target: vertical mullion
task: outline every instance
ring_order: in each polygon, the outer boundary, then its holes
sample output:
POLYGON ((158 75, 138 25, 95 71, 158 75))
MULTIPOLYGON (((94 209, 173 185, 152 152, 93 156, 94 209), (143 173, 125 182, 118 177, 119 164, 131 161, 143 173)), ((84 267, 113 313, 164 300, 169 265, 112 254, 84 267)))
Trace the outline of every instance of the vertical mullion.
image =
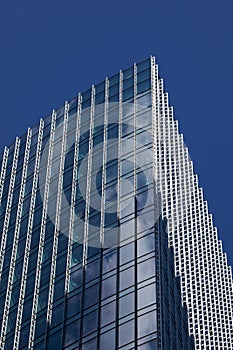
POLYGON ((44 123, 41 118, 40 123, 37 147, 35 164, 33 180, 32 189, 32 193, 29 212, 29 216, 27 234, 26 242, 25 247, 25 251, 23 263, 22 274, 20 291, 18 307, 16 322, 16 326, 13 349, 17 349, 19 345, 19 340, 20 328, 22 319, 23 307, 23 303, 25 294, 27 277, 27 271, 29 259, 30 247, 31 244, 32 230, 34 213, 36 197, 37 185, 38 185, 39 171, 41 151, 42 144, 43 130, 44 123))
POLYGON ((107 140, 108 120, 108 93, 109 83, 107 78, 106 77, 105 86, 105 96, 104 117, 104 128, 103 153, 103 160, 102 167, 103 165, 102 176, 102 191, 101 206, 101 210, 100 231, 100 243, 103 248, 104 242, 104 230, 105 204, 105 192, 106 176, 106 172, 107 152, 107 140))
MULTIPOLYGON (((65 298, 64 317, 65 321, 67 295, 69 291, 70 271, 71 265, 72 251, 73 239, 74 227, 75 209, 76 187, 77 168, 78 164, 79 142, 80 135, 81 113, 81 103, 82 99, 80 93, 77 98, 78 101, 77 106, 76 126, 75 135, 74 153, 73 170, 72 179, 71 202, 70 210, 69 233, 68 239, 67 256, 66 270, 65 285, 65 298)), ((62 337, 62 346, 64 346, 64 332, 65 322, 63 322, 62 337)))
POLYGON ((121 220, 120 211, 121 202, 120 204, 121 197, 120 194, 121 194, 120 190, 121 172, 121 152, 122 130, 122 102, 123 74, 121 70, 119 73, 119 111, 118 132, 118 168, 117 189, 117 205, 118 227, 118 237, 117 242, 118 240, 117 251, 117 264, 116 285, 116 331, 115 336, 116 334, 116 339, 115 344, 117 349, 119 345, 119 286, 120 278, 119 280, 120 274, 120 241, 121 237, 120 236, 120 218, 121 220))
POLYGON ((38 301, 39 295, 39 291, 41 272, 41 268, 43 252, 44 243, 45 235, 46 220, 47 216, 48 198, 49 192, 50 177, 50 173, 52 161, 53 148, 53 144, 55 128, 55 123, 56 113, 54 109, 53 111, 51 123, 51 131, 49 143, 47 168, 46 172, 45 187, 43 202, 42 219, 40 237, 38 252, 37 264, 36 273, 35 271, 36 278, 34 292, 31 321, 29 333, 29 341, 28 345, 29 349, 33 349, 35 331, 36 319, 38 301))
POLYGON ((86 197, 85 214, 84 233, 84 237, 83 262, 83 266, 85 266, 86 268, 87 263, 88 245, 89 223, 90 200, 91 180, 92 160, 93 138, 94 116, 94 101, 95 89, 92 85, 91 98, 90 118, 90 122, 89 143, 88 161, 87 176, 86 197))
POLYGON ((106 172, 107 149, 107 139, 108 117, 108 94, 109 82, 107 78, 106 77, 105 84, 105 95, 104 118, 104 127, 103 134, 104 132, 103 148, 102 179, 102 188, 101 209, 100 232, 100 244, 101 248, 100 263, 100 273, 99 286, 100 284, 99 290, 98 313, 98 317, 97 340, 97 350, 101 349, 100 348, 100 339, 101 317, 101 302, 102 280, 102 267, 103 259, 104 237, 104 227, 105 205, 105 190, 106 176, 105 172, 106 172))
POLYGON ((0 182, 0 203, 1 203, 3 191, 5 178, 6 170, 7 161, 9 152, 9 150, 6 146, 4 149, 4 151, 2 163, 1 169, 0 182))
POLYGON ((20 140, 19 138, 16 138, 14 153, 14 157, 13 160, 9 186, 8 193, 6 209, 4 220, 2 236, 0 252, 0 274, 1 276, 3 266, 4 256, 6 246, 6 242, 9 223, 11 211, 12 200, 15 181, 16 171, 17 167, 19 150, 20 140))
POLYGON ((162 350, 163 346, 163 340, 161 336, 161 331, 162 323, 161 318, 162 314, 161 309, 162 301, 160 281, 161 261, 160 262, 161 254, 161 250, 160 233, 161 227, 159 214, 163 209, 159 207, 161 204, 158 196, 159 192, 157 181, 161 181, 161 174, 160 169, 161 165, 159 161, 160 158, 157 152, 160 151, 159 142, 160 144, 160 118, 158 106, 159 104, 158 81, 158 77, 157 66, 155 63, 155 58, 151 56, 151 92, 152 108, 151 112, 152 124, 152 136, 153 158, 153 173, 154 179, 153 183, 154 193, 154 206, 155 210, 154 214, 156 220, 154 228, 155 250, 156 272, 156 296, 157 306, 156 304, 158 322, 157 325, 158 339, 158 343, 162 350))
POLYGON ((80 317, 79 342, 79 349, 83 348, 81 344, 82 342, 83 327, 84 305, 84 288, 85 274, 87 263, 88 245, 89 223, 90 198, 91 180, 92 157, 93 139, 92 135, 93 131, 94 117, 94 101, 95 89, 92 85, 91 98, 90 119, 89 142, 88 162, 87 173, 86 197, 85 214, 84 230, 83 249, 83 259, 82 264, 83 268, 82 279, 81 298, 80 317))
POLYGON ((79 93, 78 97, 77 116, 76 132, 75 139, 74 161, 73 165, 72 186, 71 200, 70 217, 69 229, 68 246, 66 275, 65 288, 65 293, 67 294, 69 290, 70 269, 71 263, 72 252, 73 236, 74 225, 75 209, 76 187, 77 168, 78 164, 79 142, 80 135, 81 113, 81 96, 79 93))
POLYGON ((24 193, 26 181, 26 175, 29 156, 31 139, 31 135, 32 133, 30 128, 28 131, 26 145, 24 156, 23 166, 19 197, 17 210, 15 224, 14 237, 12 249, 11 259, 8 278, 8 283, 6 293, 6 297, 3 315, 4 313, 0 338, 0 343, 3 345, 5 342, 6 332, 6 328, 8 320, 12 290, 13 280, 15 267, 16 255, 17 251, 19 234, 21 217, 23 204, 24 193))
POLYGON ((67 129, 68 112, 69 108, 69 105, 66 101, 65 106, 64 119, 63 128, 62 147, 61 152, 61 156, 59 172, 58 179, 58 189, 56 209, 55 225, 54 232, 54 237, 52 257, 50 277, 49 292, 48 300, 47 315, 47 325, 49 326, 51 322, 52 314, 52 307, 53 301, 54 289, 56 266, 57 250, 58 244, 58 240, 60 225, 60 216, 61 206, 63 177, 63 173, 65 158, 66 145, 67 129))
MULTIPOLYGON (((159 175, 158 168, 158 159, 157 152, 158 146, 157 148, 158 130, 158 122, 157 101, 157 67, 155 64, 155 58, 151 57, 151 102, 152 108, 151 106, 152 130, 152 136, 153 158, 153 175, 155 180, 157 181, 159 175)), ((159 211, 160 213, 160 208, 156 207, 157 210, 155 214, 155 218, 157 218, 159 211)), ((155 191, 155 195, 158 191, 157 184, 154 180, 155 191)), ((157 203, 159 205, 158 200, 157 203)))
POLYGON ((134 325, 135 331, 134 335, 135 337, 134 342, 134 346, 137 347, 137 338, 138 334, 137 319, 137 303, 138 305, 137 296, 137 178, 136 169, 137 161, 136 136, 136 107, 137 85, 137 67, 135 63, 134 66, 134 117, 133 115, 134 123, 134 176, 134 190, 133 188, 134 194, 133 193, 134 201, 134 255, 134 299, 135 303, 134 316, 135 314, 134 321, 134 325))

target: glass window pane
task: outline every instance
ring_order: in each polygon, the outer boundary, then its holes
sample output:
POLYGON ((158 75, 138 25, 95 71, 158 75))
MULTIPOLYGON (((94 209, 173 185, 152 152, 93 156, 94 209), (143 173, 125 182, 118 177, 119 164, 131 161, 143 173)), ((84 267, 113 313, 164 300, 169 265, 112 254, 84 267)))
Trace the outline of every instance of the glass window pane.
POLYGON ((37 318, 36 322, 35 333, 35 338, 36 338, 42 335, 43 334, 45 334, 46 328, 46 322, 47 324, 46 318, 46 314, 43 314, 41 317, 37 318))
POLYGON ((120 272, 120 290, 125 289, 133 285, 134 283, 134 267, 132 267, 120 272))
POLYGON ((71 264, 72 266, 77 264, 81 262, 82 261, 83 253, 83 246, 78 244, 74 244, 72 250, 72 255, 71 264))
POLYGON ((109 88, 109 98, 117 94, 118 94, 119 90, 119 85, 114 85, 114 86, 109 88))
POLYGON ((61 280, 57 281, 55 281, 54 290, 54 301, 58 300, 60 298, 64 295, 65 283, 65 281, 64 276, 61 280))
POLYGON ((117 256, 116 250, 114 250, 104 255, 103 256, 103 263, 102 272, 103 274, 111 270, 116 268, 117 256))
POLYGON ((116 292, 116 277, 115 275, 102 281, 102 299, 104 299, 110 296, 110 295, 114 295, 116 292))
POLYGON ((119 327, 119 346, 125 345, 126 344, 130 342, 134 339, 134 320, 133 320, 124 324, 119 327))
MULTIPOLYGON (((38 343, 35 342, 35 345, 33 347, 34 350, 44 350, 44 341, 45 340, 41 341, 38 343)), ((43 339, 41 336, 40 340, 43 339)), ((21 350, 21 347, 20 348, 21 350)))
MULTIPOLYGON (((138 111, 144 108, 151 106, 151 93, 147 93, 142 96, 138 97, 136 102, 137 104, 137 111, 138 111)), ((150 109, 148 108, 144 111, 146 112, 150 112, 150 109)), ((138 120, 137 121, 138 123, 138 120)))
POLYGON ((105 93, 103 92, 101 93, 99 93, 99 94, 95 96, 95 104, 103 103, 105 99, 105 93))
POLYGON ((81 268, 79 269, 77 269, 72 272, 70 276, 70 286, 71 290, 75 289, 81 286, 82 281, 82 277, 83 269, 81 268))
POLYGON ((138 233, 149 229, 153 227, 155 223, 154 214, 154 209, 153 211, 149 211, 145 213, 140 214, 140 215, 137 219, 137 221, 138 233))
POLYGON ((84 307, 86 308, 96 303, 98 303, 98 301, 99 285, 97 284, 93 286, 86 289, 85 288, 84 301, 84 307))
POLYGON ((147 70, 145 70, 137 74, 137 83, 139 83, 150 78, 151 76, 151 72, 148 68, 147 70))
POLYGON ((95 311, 89 314, 84 316, 83 321, 83 336, 84 336, 96 330, 97 328, 98 316, 98 312, 96 309, 95 311))
POLYGON ((114 321, 115 321, 116 313, 116 303, 115 301, 108 304, 107 304, 101 308, 101 327, 114 321))
POLYGON ((109 85, 110 87, 114 85, 119 83, 119 74, 117 74, 109 78, 109 85))
MULTIPOLYGON (((152 143, 152 135, 148 129, 144 129, 145 125, 150 123, 151 116, 148 116, 149 115, 144 113, 143 115, 142 113, 142 117, 141 119, 142 121, 140 126, 143 127, 143 132, 142 129, 138 130, 137 134, 136 135, 136 148, 139 149, 143 146, 144 148, 146 145, 149 150, 152 143), (147 119, 147 116, 149 117, 147 119)), ((140 119, 139 117, 139 121, 140 123, 140 119)), ((139 156, 139 160, 141 160, 140 158, 139 156)), ((137 157, 137 154, 136 155, 137 157)))
POLYGON ((76 320, 76 321, 70 324, 68 324, 65 328, 64 333, 64 346, 68 345, 74 342, 79 340, 79 320, 76 320))
POLYGON ((53 306, 52 317, 51 327, 54 327, 60 323, 63 322, 64 308, 64 304, 62 303, 58 305, 54 307, 53 306))
POLYGON ((137 250, 138 256, 141 256, 150 252, 154 251, 155 247, 155 239, 154 234, 150 234, 137 241, 137 250))
POLYGON ((134 78, 133 76, 125 80, 123 80, 123 88, 124 90, 133 86, 134 84, 134 78))
POLYGON ((126 79, 134 75, 134 66, 131 67, 126 69, 122 71, 123 75, 123 78, 126 79))
POLYGON ((155 275, 155 260, 156 259, 152 258, 148 260, 143 262, 138 265, 138 269, 137 273, 138 277, 138 282, 142 281, 151 277, 155 275))
POLYGON ((155 339, 142 345, 138 347, 138 350, 156 350, 158 349, 157 344, 157 340, 155 339))
POLYGON ((39 296, 38 302, 37 311, 39 311, 46 307, 47 306, 48 298, 48 293, 49 291, 46 285, 46 288, 44 290, 40 291, 39 296))
POLYGON ((97 349, 97 338, 95 338, 82 345, 82 350, 92 350, 97 349))
POLYGON ((105 90, 105 81, 104 81, 100 83, 99 82, 96 86, 95 84, 95 93, 97 94, 104 90, 105 90))
POLYGON ((93 261, 88 263, 86 268, 85 275, 85 281, 87 282, 98 277, 99 275, 99 269, 100 259, 97 259, 93 261))
POLYGON ((138 73, 145 70, 150 68, 151 66, 151 64, 150 59, 148 59, 144 60, 144 61, 137 64, 137 73, 138 73))
POLYGON ((128 103, 123 103, 122 108, 122 116, 123 122, 125 118, 131 115, 133 115, 134 111, 134 103, 132 102, 126 102, 128 103))
POLYGON ((138 290, 138 309, 140 309, 145 307, 156 302, 156 291, 155 284, 153 284, 148 286, 147 286, 138 290))
POLYGON ((119 317, 123 317, 133 312, 134 310, 135 301, 135 297, 134 293, 131 293, 119 299, 119 317))
POLYGON ((100 350, 104 350, 115 349, 115 329, 114 329, 110 331, 105 333, 100 336, 100 350))
POLYGON ((126 240, 126 239, 131 237, 132 241, 134 238, 135 221, 131 219, 127 221, 122 225, 120 225, 120 240, 122 241, 126 240))
POLYGON ((149 79, 147 80, 142 82, 138 84, 137 85, 137 94, 139 94, 147 90, 151 89, 151 80, 149 79))
MULTIPOLYGON (((58 261, 57 259, 56 272, 56 276, 60 275, 61 273, 65 274, 66 266, 67 259, 67 255, 65 254, 61 256, 59 256, 57 257, 58 261)), ((60 235, 59 239, 61 237, 60 235)))
POLYGON ((139 339, 141 337, 149 334, 156 331, 157 329, 156 311, 152 311, 138 318, 138 335, 139 339))
POLYGON ((61 330, 59 331, 54 334, 54 333, 48 336, 47 344, 47 348, 50 349, 60 349, 62 345, 61 343, 62 339, 62 334, 61 330))
POLYGON ((126 245, 125 245, 120 248, 120 265, 124 265, 123 264, 130 261, 134 259, 134 242, 131 243, 126 245))
POLYGON ((67 311, 66 309, 67 314, 67 318, 72 317, 74 315, 78 315, 80 311, 81 296, 80 292, 72 297, 68 296, 67 301, 67 311))
POLYGON ((134 87, 130 87, 132 88, 128 88, 128 89, 123 91, 123 96, 122 100, 125 101, 133 97, 134 95, 134 87))
POLYGON ((72 99, 69 103, 69 108, 70 110, 76 107, 77 105, 77 98, 72 99))
POLYGON ((82 101, 85 101, 91 98, 91 89, 88 89, 87 91, 82 94, 82 101))
MULTIPOLYGON (((29 337, 29 327, 27 324, 27 326, 21 329, 20 332, 20 337, 19 348, 22 348, 27 345, 29 337)), ((35 347, 34 348, 35 350, 35 347)))

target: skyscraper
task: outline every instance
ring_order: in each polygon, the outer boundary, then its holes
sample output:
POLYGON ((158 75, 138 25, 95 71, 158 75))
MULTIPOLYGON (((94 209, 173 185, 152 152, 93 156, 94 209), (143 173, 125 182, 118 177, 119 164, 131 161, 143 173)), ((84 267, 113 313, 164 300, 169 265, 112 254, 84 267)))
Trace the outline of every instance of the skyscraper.
POLYGON ((175 278, 174 271, 180 276, 182 300, 188 311, 189 332, 194 335, 196 349, 232 349, 232 276, 207 207, 190 159, 168 101, 153 57, 123 71, 95 86, 55 111, 13 144, 1 156, 0 222, 1 228, 0 271, 1 346, 7 349, 157 349, 192 349, 192 337, 188 337, 185 308, 180 305, 179 278, 175 278))

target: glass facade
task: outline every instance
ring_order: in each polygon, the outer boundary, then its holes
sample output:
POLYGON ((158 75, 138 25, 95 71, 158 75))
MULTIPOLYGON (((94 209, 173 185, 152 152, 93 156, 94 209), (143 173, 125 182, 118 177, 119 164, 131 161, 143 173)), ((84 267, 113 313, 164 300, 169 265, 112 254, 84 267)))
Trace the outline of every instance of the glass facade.
POLYGON ((189 331, 197 337, 197 349, 202 349, 195 331, 195 301, 189 302, 189 279, 183 288, 182 254, 177 252, 177 235, 176 217, 172 222, 170 205, 173 200, 175 216, 175 206, 169 181, 176 179, 173 173, 169 179, 165 177, 172 157, 161 131, 170 128, 171 117, 162 113, 162 103, 166 104, 166 96, 161 90, 153 57, 125 70, 90 89, 51 114, 4 151, 1 156, 0 218, 1 234, 0 267, 0 341, 3 349, 128 349, 193 349, 193 339, 189 335, 189 331), (186 310, 182 305, 182 301, 187 304, 189 319, 189 330, 186 310), (175 277, 175 270, 182 278, 175 277), (169 195, 164 196, 164 187, 169 195), (174 243, 174 249, 167 248, 174 243))

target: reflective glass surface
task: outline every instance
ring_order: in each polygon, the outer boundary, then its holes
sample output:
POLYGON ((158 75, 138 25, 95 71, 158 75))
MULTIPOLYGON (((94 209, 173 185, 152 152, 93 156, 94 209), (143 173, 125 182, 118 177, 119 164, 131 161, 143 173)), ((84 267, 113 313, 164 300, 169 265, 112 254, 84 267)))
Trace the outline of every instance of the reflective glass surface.
MULTIPOLYGON (((90 89, 46 118, 39 128, 35 127, 28 135, 24 135, 18 145, 11 146, 6 163, 5 179, 1 199, 0 216, 2 261, 0 267, 0 320, 2 338, 7 349, 17 348, 22 349, 107 349, 158 349, 160 342, 159 337, 176 344, 176 333, 172 331, 173 326, 167 323, 165 316, 171 311, 178 330, 185 320, 178 316, 179 310, 170 306, 175 303, 181 307, 180 295, 175 282, 174 271, 168 268, 173 262, 165 242, 162 250, 160 243, 166 234, 166 228, 155 209, 155 185, 153 169, 153 149, 151 91, 151 59, 127 69, 90 89), (161 293, 166 295, 167 305, 161 303, 161 293)), ((187 333, 179 331, 184 342, 188 342, 187 333)), ((3 154, 0 161, 3 165, 3 154)))

